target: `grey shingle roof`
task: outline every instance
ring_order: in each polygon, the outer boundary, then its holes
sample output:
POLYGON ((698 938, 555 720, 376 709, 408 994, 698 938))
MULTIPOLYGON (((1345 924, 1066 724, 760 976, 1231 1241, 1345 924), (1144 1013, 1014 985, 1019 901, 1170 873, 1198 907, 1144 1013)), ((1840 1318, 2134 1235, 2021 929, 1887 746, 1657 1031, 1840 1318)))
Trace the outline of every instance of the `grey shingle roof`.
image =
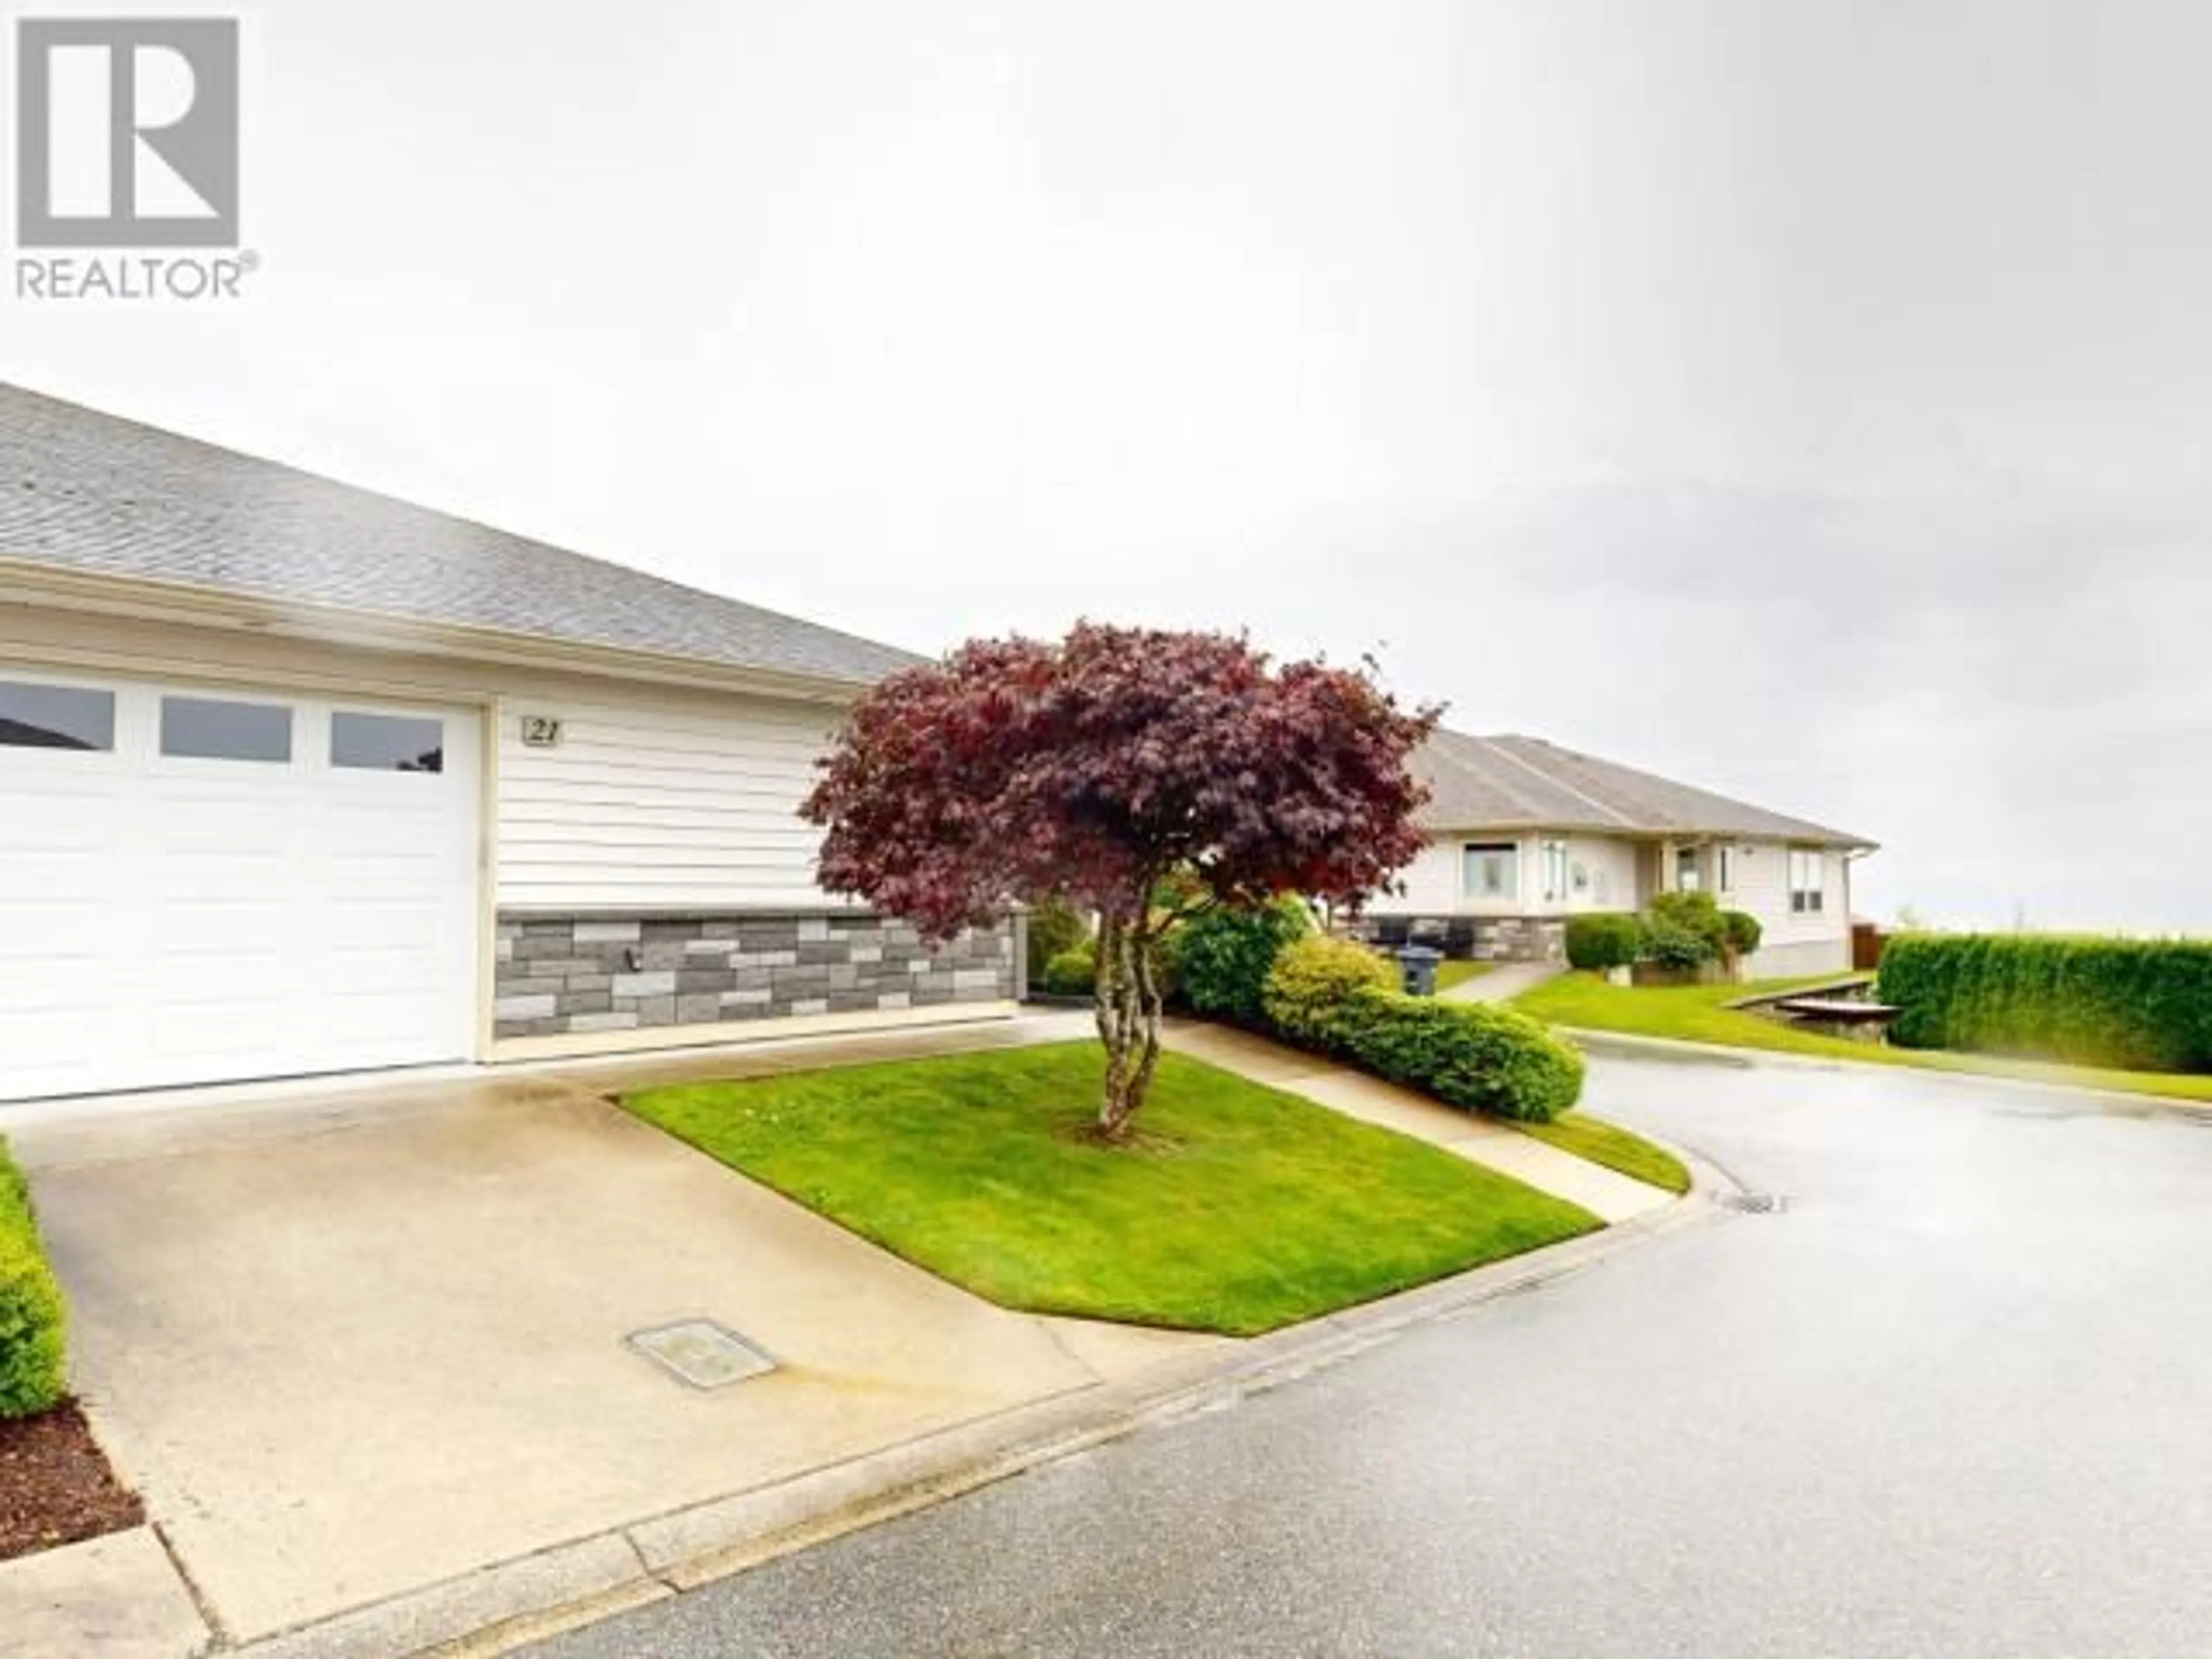
POLYGON ((249 597, 634 651, 725 666, 861 684, 918 660, 897 649, 96 410, 0 383, 0 556, 249 597))
POLYGON ((1741 835, 1846 847, 1872 846, 1864 837, 1790 817, 1534 738, 1517 735, 1480 737, 1439 730, 1424 747, 1414 763, 1433 793, 1421 818, 1432 830, 1524 829, 1595 829, 1635 835, 1741 835))

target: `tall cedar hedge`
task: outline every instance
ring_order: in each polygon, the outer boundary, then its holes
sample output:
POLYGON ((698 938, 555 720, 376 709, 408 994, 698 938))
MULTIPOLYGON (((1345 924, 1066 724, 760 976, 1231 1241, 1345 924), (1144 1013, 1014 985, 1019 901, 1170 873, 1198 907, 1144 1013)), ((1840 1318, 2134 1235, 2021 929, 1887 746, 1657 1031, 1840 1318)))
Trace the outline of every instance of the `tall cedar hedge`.
POLYGON ((2166 1072, 2212 1072, 2212 942, 2026 935, 1906 935, 1890 939, 1880 959, 1880 995, 1902 1010, 1889 1032, 1899 1046, 2027 1054, 2082 1064, 2166 1072))

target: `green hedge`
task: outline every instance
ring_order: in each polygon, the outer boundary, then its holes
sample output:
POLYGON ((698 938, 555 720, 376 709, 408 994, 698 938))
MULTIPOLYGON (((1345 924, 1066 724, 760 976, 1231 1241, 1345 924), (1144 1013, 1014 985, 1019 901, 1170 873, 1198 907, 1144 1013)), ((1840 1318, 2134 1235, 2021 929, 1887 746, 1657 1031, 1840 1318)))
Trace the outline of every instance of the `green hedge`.
POLYGON ((1287 946, 1313 933, 1313 922, 1303 902, 1292 896, 1250 909, 1217 908, 1205 911, 1188 921, 1172 934, 1180 997, 1194 1012, 1249 1023, 1261 1019, 1265 987, 1279 953, 1287 946))
POLYGON ((1578 970, 1600 972, 1632 964, 1638 959, 1643 951, 1644 930, 1640 919, 1632 914, 1593 913, 1571 915, 1565 927, 1565 950, 1570 965, 1578 970))
POLYGON ((1340 939, 1314 938, 1283 951, 1267 981, 1263 1008, 1272 1028, 1286 1041, 1350 1060, 1362 1069, 1461 1108, 1515 1119, 1548 1122, 1574 1107, 1582 1089, 1585 1066, 1578 1051, 1553 1036, 1540 1023, 1514 1011, 1486 1005, 1410 996, 1397 988, 1392 966, 1360 945, 1340 939))
POLYGON ((1888 1035, 1899 1046, 2022 1054, 2088 1065, 2166 1072, 2212 1072, 2212 941, 2151 941, 2033 935, 1903 935, 1887 941, 1879 968, 1880 995, 1901 1010, 1888 1035))
POLYGON ((1363 988, 1353 994, 1348 1044, 1352 1056, 1364 1069, 1461 1108, 1500 1116, 1541 1122, 1553 1121, 1575 1106, 1583 1085, 1584 1066, 1581 1054, 1528 1016, 1500 1006, 1410 997, 1401 992, 1363 988))
POLYGON ((1097 975, 1097 942, 1087 940, 1079 945, 1053 956, 1045 966, 1040 988, 1048 994, 1068 996, 1088 995, 1094 992, 1097 975))
POLYGON ((59 1404, 66 1391, 65 1350, 66 1310, 63 1293, 46 1259, 38 1232, 27 1182, 0 1139, 0 1419, 27 1416, 59 1404))
POLYGON ((1026 920, 1027 977, 1030 985, 1042 987, 1051 959, 1082 945, 1091 937, 1088 918, 1063 900, 1050 897, 1032 905, 1026 920))

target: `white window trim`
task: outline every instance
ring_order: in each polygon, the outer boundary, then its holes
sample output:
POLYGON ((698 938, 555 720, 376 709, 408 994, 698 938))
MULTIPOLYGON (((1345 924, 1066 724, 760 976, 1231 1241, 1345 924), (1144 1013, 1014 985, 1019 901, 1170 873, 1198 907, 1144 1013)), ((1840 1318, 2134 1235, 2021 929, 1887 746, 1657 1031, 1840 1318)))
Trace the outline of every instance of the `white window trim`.
POLYGON ((1826 855, 1822 849, 1792 847, 1788 853, 1788 899, 1790 914, 1794 916, 1816 917, 1826 915, 1826 855))
POLYGON ((1705 861, 1700 855, 1702 849, 1698 843, 1674 846, 1671 880, 1674 891, 1690 892, 1705 890, 1705 861), (1686 860, 1691 878, 1690 884, 1685 886, 1683 878, 1686 860))
POLYGON ((1458 883, 1462 902, 1517 905, 1521 902, 1522 870, 1522 848, 1518 842, 1468 841, 1459 844, 1458 883), (1477 853, 1503 856, 1509 876, 1508 890, 1501 894, 1478 890, 1468 880, 1469 854, 1477 853))
POLYGON ((1542 902, 1548 904, 1565 904, 1571 897, 1571 865, 1569 843, 1565 838, 1545 837, 1539 842, 1540 874, 1542 902))

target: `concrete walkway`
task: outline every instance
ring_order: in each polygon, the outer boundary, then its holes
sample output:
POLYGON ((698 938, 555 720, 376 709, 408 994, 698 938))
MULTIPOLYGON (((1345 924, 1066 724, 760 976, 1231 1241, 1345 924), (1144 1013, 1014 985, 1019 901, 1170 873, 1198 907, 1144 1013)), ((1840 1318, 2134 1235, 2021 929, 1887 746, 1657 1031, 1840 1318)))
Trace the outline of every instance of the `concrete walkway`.
POLYGON ((1514 962, 1499 963, 1490 971, 1438 993, 1442 1000, 1483 1003, 1503 1003, 1567 971, 1564 963, 1553 962, 1534 963, 1514 962))

